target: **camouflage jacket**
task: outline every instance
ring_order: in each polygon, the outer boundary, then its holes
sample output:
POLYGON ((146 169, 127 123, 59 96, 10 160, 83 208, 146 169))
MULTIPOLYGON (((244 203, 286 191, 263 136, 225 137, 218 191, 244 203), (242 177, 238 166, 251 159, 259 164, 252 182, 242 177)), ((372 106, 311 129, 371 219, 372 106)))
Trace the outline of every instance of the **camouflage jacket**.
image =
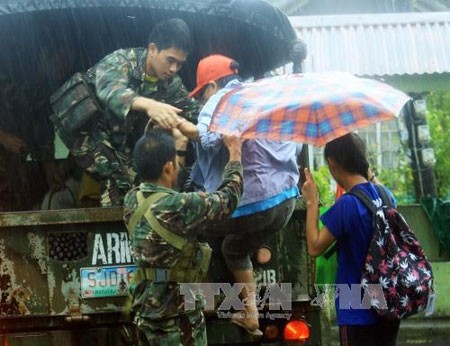
MULTIPOLYGON (((208 193, 200 192, 180 193, 162 186, 151 183, 141 183, 139 187, 133 189, 126 195, 124 203, 124 219, 127 224, 131 216, 138 206, 136 194, 140 189, 146 197, 156 192, 167 192, 169 195, 162 198, 151 206, 153 214, 163 227, 190 240, 196 240, 199 233, 207 233, 214 223, 230 217, 240 200, 242 192, 242 167, 240 163, 232 162, 227 165, 221 185, 216 192, 208 193)), ((136 228, 131 236, 132 251, 135 262, 140 265, 158 268, 171 268, 176 262, 179 250, 166 242, 155 232, 151 228, 144 216, 141 222, 137 223, 136 228)))
MULTIPOLYGON (((226 167, 221 185, 216 192, 208 193, 201 192, 179 193, 159 185, 148 183, 142 183, 126 195, 124 203, 124 220, 127 224, 138 205, 136 194, 140 189, 146 198, 153 193, 160 192, 167 192, 168 196, 163 197, 151 206, 153 215, 158 219, 159 223, 167 229, 192 241, 196 240, 199 233, 206 233, 211 230, 214 223, 229 218, 239 202, 242 192, 242 165, 237 162, 231 162, 226 167)), ((133 293, 133 311, 140 317, 150 319, 159 319, 174 316, 183 312, 183 298, 179 293, 179 286, 174 283, 157 283, 145 281, 137 285, 133 293)), ((180 251, 161 238, 150 226, 144 216, 141 221, 137 223, 134 231, 130 235, 133 258, 138 265, 146 267, 163 268, 170 268, 177 262, 180 251)))
POLYGON ((199 111, 199 105, 195 100, 188 97, 188 92, 177 74, 172 80, 151 82, 145 78, 145 71, 147 50, 143 48, 131 48, 129 49, 120 49, 108 55, 87 72, 87 76, 95 86, 97 97, 106 108, 109 116, 109 129, 112 133, 112 141, 115 146, 119 146, 125 143, 128 148, 133 148, 136 140, 141 136, 149 119, 147 115, 142 112, 129 111, 136 96, 143 96, 170 104, 183 110, 181 116, 196 124, 199 111))

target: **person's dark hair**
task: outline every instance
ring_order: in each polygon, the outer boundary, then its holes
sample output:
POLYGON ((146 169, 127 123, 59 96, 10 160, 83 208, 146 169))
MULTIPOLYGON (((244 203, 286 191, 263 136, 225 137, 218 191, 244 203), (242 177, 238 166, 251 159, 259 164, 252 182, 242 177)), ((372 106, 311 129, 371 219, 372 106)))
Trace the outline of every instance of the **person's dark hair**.
POLYGON ((189 54, 192 50, 192 42, 190 30, 186 23, 181 19, 177 18, 173 18, 156 24, 149 35, 147 44, 154 43, 160 51, 161 50, 172 48, 177 48, 189 54))
POLYGON ((324 151, 324 155, 326 159, 332 157, 343 169, 349 173, 361 175, 368 179, 369 162, 366 153, 366 147, 364 141, 355 133, 349 133, 326 144, 324 151))
POLYGON ((133 155, 134 163, 137 174, 144 180, 157 180, 161 175, 165 164, 170 161, 175 161, 176 153, 175 144, 172 136, 163 130, 159 129, 151 129, 138 140, 134 148, 133 155))
MULTIPOLYGON (((240 81, 243 79, 238 75, 240 74, 233 74, 221 78, 216 81, 219 88, 219 89, 223 88, 231 81, 235 79, 237 79, 240 81)), ((230 68, 233 70, 238 71, 239 69, 239 63, 235 61, 232 61, 230 65, 230 68)))

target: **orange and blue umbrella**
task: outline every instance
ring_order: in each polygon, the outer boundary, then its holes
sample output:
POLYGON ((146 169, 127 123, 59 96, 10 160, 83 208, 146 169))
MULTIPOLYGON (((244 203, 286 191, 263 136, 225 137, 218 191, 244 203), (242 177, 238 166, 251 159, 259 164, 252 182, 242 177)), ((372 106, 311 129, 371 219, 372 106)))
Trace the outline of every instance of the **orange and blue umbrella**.
POLYGON ((210 127, 211 131, 243 138, 266 139, 281 141, 292 141, 311 144, 319 147, 334 139, 371 124, 396 118, 410 97, 404 93, 384 83, 375 80, 356 77, 347 73, 331 72, 329 73, 308 73, 277 76, 243 84, 224 95, 215 109, 210 127))

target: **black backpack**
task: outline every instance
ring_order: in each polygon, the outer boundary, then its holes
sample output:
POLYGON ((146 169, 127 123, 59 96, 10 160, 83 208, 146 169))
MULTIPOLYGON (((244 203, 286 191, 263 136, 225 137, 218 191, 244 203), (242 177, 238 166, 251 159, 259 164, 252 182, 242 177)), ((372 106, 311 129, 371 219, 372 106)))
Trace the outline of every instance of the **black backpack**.
POLYGON ((403 217, 393 206, 384 187, 380 185, 374 185, 383 201, 382 206, 377 207, 369 196, 362 189, 353 189, 348 193, 355 196, 373 213, 373 234, 362 270, 361 285, 369 294, 371 307, 381 316, 390 319, 401 319, 425 310, 431 294, 434 298, 433 277, 432 268, 416 236, 403 217), (373 286, 379 288, 373 290, 373 286))

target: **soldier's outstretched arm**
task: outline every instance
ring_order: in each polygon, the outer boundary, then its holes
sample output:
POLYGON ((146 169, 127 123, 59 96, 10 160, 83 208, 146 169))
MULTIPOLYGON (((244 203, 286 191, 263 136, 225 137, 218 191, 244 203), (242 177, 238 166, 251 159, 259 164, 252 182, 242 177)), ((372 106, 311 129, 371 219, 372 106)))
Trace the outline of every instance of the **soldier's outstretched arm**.
POLYGON ((175 127, 180 123, 182 119, 178 114, 183 111, 179 108, 166 103, 157 101, 153 99, 141 96, 134 90, 130 86, 131 74, 134 69, 133 62, 134 56, 129 54, 126 50, 118 50, 108 55, 96 65, 95 82, 97 96, 105 105, 113 113, 120 118, 125 119, 130 110, 142 111, 146 113, 155 123, 163 128, 168 129, 175 127))
POLYGON ((197 124, 198 120, 199 113, 202 107, 198 101, 193 98, 190 98, 188 92, 181 79, 177 75, 172 83, 168 92, 171 94, 166 98, 166 102, 167 102, 178 108, 182 110, 181 116, 195 125, 197 124))
POLYGON ((197 141, 200 139, 199 136, 199 131, 196 125, 195 125, 191 122, 184 119, 183 120, 178 126, 178 129, 187 137, 192 140, 197 141))
POLYGON ((139 96, 134 99, 131 105, 131 109, 138 111, 142 111, 146 113, 149 118, 153 120, 156 124, 165 129, 176 128, 184 120, 178 114, 182 112, 182 110, 169 104, 162 102, 157 101, 146 97, 139 96))
POLYGON ((222 181, 217 191, 209 193, 201 192, 184 193, 174 194, 163 198, 152 207, 152 212, 161 224, 175 233, 183 235, 195 234, 206 230, 219 221, 230 218, 240 201, 243 189, 243 170, 241 162, 241 152, 242 140, 224 136, 224 144, 228 147, 230 154, 230 158, 225 168, 222 181))

